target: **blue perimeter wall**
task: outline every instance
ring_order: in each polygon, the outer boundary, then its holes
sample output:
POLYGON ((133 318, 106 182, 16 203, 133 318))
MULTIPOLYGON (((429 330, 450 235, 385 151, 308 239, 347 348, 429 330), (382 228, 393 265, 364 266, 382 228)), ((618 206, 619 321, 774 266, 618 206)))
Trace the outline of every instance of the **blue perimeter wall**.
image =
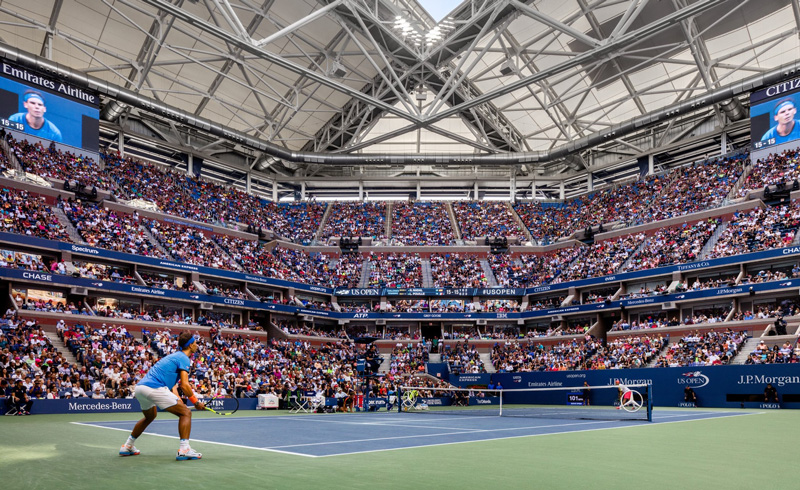
MULTIPOLYGON (((490 380, 501 383, 505 391, 504 398, 507 402, 566 404, 566 390, 551 392, 543 399, 535 395, 526 394, 512 395, 513 389, 560 387, 573 387, 580 389, 585 381, 591 386, 613 385, 617 379, 624 384, 652 384, 653 402, 655 406, 677 407, 684 406, 684 387, 691 386, 695 392, 701 407, 740 408, 800 408, 800 364, 774 364, 770 365, 746 365, 670 368, 651 368, 620 370, 570 371, 534 373, 506 373, 450 375, 450 382, 457 386, 486 386, 490 380), (779 393, 780 404, 765 403, 761 400, 744 402, 727 400, 727 395, 762 395, 768 382, 774 385, 779 393), (784 402, 785 395, 793 395, 797 401, 784 402)), ((34 400, 32 414, 42 414, 125 412, 140 412, 138 402, 134 399, 100 399, 81 398, 66 400, 34 400)), ((240 410, 256 410, 256 398, 240 399, 240 410)), ((228 408, 224 399, 216 399, 214 409, 228 408)), ((592 396, 605 397, 598 392, 592 396)), ((450 400, 442 400, 444 405, 450 400)), ((594 402, 603 403, 603 399, 594 402)))
MULTIPOLYGON (((768 365, 735 365, 702 367, 650 368, 619 370, 599 370, 528 373, 506 373, 449 375, 449 382, 457 386, 486 385, 490 379, 496 383, 501 383, 504 390, 509 391, 525 388, 573 387, 580 388, 585 381, 591 386, 613 385, 617 379, 624 384, 652 384, 653 402, 654 406, 684 407, 684 390, 687 385, 693 388, 701 407, 742 408, 742 401, 727 401, 727 395, 763 395, 767 383, 771 383, 778 391, 781 408, 800 408, 800 364, 772 364, 768 365), (793 395, 798 401, 784 402, 784 395, 793 395)), ((759 401, 744 402, 744 408, 780 408, 759 401)), ((548 403, 565 404, 565 393, 556 391, 548 403)), ((509 394, 505 393, 504 398, 511 401, 509 394)))

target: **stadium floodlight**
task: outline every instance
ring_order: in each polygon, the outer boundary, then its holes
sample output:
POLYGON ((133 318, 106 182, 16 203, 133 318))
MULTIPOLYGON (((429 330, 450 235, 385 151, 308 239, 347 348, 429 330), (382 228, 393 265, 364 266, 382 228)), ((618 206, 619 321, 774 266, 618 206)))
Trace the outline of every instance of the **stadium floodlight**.
POLYGON ((499 73, 503 76, 509 76, 517 71, 516 65, 513 60, 509 58, 500 65, 499 73))
POLYGON ((330 76, 336 78, 343 78, 349 73, 346 69, 337 59, 331 62, 330 76))

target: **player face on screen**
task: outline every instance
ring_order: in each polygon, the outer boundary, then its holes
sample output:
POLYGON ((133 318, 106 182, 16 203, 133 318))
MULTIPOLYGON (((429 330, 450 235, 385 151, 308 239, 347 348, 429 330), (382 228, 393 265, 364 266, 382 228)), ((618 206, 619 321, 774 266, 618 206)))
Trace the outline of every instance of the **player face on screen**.
POLYGON ((778 124, 778 133, 782 135, 788 134, 793 126, 795 117, 797 111, 795 106, 792 101, 787 100, 780 103, 774 115, 774 119, 778 124))
POLYGON ((44 115, 46 112, 46 107, 42 96, 35 92, 30 92, 25 95, 23 106, 28 112, 26 118, 29 125, 30 126, 35 129, 40 129, 44 123, 44 115))

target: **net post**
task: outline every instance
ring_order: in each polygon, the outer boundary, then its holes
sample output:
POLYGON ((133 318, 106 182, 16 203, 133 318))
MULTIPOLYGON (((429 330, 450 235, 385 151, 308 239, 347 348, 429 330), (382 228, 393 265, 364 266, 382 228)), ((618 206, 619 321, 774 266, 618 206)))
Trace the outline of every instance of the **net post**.
POLYGON ((646 388, 647 398, 647 421, 652 423, 652 410, 653 406, 652 393, 652 384, 648 383, 646 388))
POLYGON ((397 410, 399 414, 403 411, 402 406, 403 393, 402 388, 400 384, 398 384, 395 393, 396 398, 395 402, 397 406, 397 410))
POLYGON ((503 390, 500 390, 499 393, 499 416, 502 416, 503 414, 503 390))

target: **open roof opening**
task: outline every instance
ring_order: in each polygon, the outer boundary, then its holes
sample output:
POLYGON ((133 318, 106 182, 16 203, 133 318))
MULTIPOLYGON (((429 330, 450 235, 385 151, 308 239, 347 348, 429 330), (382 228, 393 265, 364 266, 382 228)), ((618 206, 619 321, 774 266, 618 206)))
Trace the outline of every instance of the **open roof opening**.
POLYGON ((440 22, 458 6, 464 1, 462 0, 418 0, 418 2, 431 16, 438 24, 440 22))

